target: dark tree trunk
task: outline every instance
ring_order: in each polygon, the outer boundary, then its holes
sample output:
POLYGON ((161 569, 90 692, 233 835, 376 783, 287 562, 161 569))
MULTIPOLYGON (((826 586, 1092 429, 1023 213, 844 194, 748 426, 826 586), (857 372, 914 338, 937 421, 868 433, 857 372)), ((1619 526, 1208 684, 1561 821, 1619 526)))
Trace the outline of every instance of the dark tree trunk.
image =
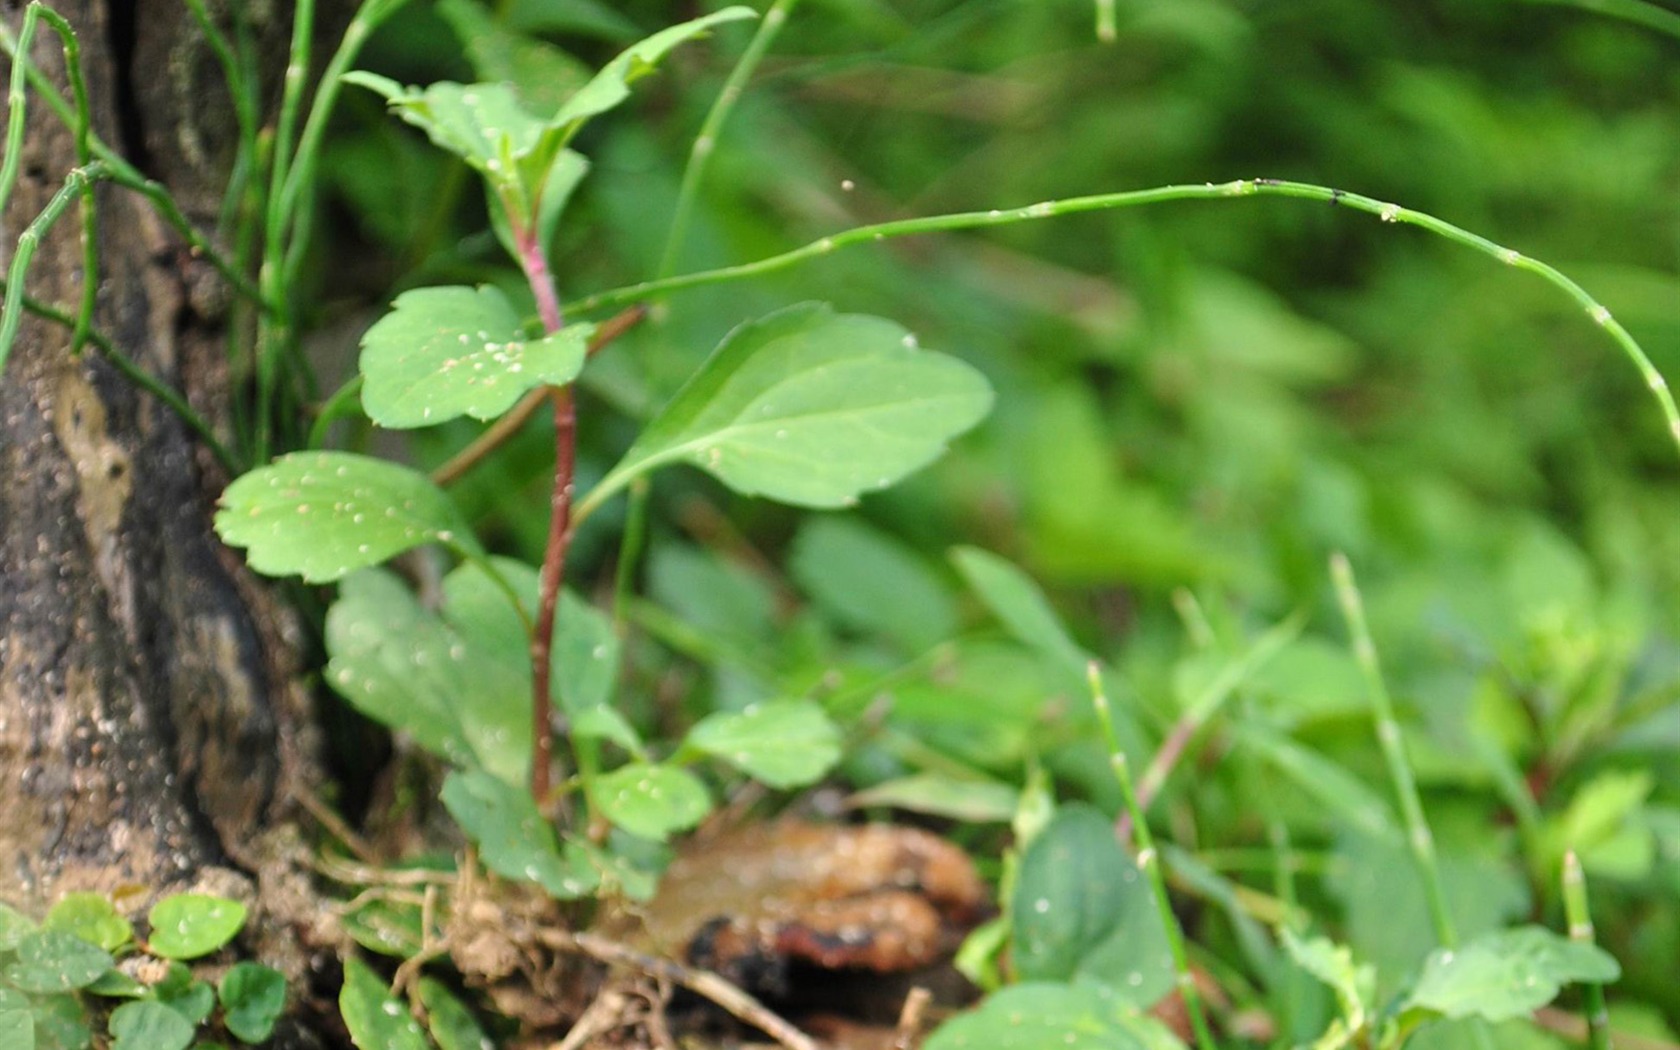
MULTIPOLYGON (((92 351, 72 359, 68 330, 28 317, 0 382, 0 898, 35 912, 65 891, 139 885, 150 895, 197 885, 249 900, 254 908, 246 949, 300 978, 316 960, 299 930, 311 899, 294 863, 293 789, 319 780, 318 740, 293 662, 296 639, 283 610, 217 541, 210 527, 214 497, 227 480, 170 410, 129 383, 92 351)), ((53 0, 78 32, 98 134, 174 192, 189 216, 213 217, 232 141, 231 108, 221 73, 180 0, 53 0)), ((190 259, 144 200, 119 188, 98 189, 100 278, 97 326, 142 367, 180 390, 211 420, 227 418, 224 341, 206 264, 190 259)), ((76 163, 72 133, 32 94, 21 176, 0 230, 5 255, 76 163)), ((84 281, 78 225, 72 210, 43 243, 28 276, 29 293, 49 303, 75 304, 84 281)), ((41 32, 32 57, 63 89, 65 68, 56 36, 41 32)), ((16 32, 22 5, 8 0, 4 16, 16 32)))

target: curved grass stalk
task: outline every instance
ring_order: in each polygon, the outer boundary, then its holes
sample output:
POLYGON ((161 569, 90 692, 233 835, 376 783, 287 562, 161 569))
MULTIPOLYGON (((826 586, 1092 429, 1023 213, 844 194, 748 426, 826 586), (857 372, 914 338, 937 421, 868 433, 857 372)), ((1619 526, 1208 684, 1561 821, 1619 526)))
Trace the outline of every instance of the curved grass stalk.
POLYGON ((0 303, 0 374, 2 374, 24 312, 22 303, 25 276, 34 255, 46 234, 72 203, 88 192, 93 184, 109 173, 99 161, 87 166, 73 169, 63 184, 40 213, 18 237, 14 254, 8 269, 4 299, 0 303))
POLYGON ((1559 270, 1436 217, 1395 204, 1325 186, 1263 178, 1192 185, 1172 185, 1141 190, 1046 201, 1019 208, 957 213, 856 227, 753 262, 643 282, 586 296, 570 303, 569 310, 585 313, 634 301, 662 297, 678 291, 777 272, 843 248, 906 236, 994 227, 1073 214, 1171 202, 1277 196, 1317 200, 1377 216, 1383 222, 1417 226, 1457 244, 1489 256, 1506 265, 1533 273, 1569 295, 1596 325, 1605 330, 1637 370, 1659 405, 1677 449, 1680 450, 1680 412, 1666 381, 1637 342, 1601 303, 1559 270))

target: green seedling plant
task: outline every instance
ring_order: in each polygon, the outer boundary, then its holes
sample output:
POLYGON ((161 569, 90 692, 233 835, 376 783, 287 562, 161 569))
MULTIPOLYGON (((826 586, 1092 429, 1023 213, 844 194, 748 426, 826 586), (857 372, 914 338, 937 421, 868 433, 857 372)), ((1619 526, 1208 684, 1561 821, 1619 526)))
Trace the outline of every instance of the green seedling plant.
POLYGON ((95 1045, 95 1023, 106 1032, 98 1044, 118 1050, 171 1050, 222 1045, 202 1039, 226 1037, 243 1046, 267 1043, 285 1009, 287 994, 285 976, 261 963, 243 961, 222 969, 215 983, 196 974, 192 966, 227 947, 245 924, 246 908, 237 901, 196 893, 163 896, 147 914, 148 935, 142 940, 108 897, 91 893, 72 893, 59 900, 39 923, 0 903, 0 1045, 12 1050, 84 1050, 95 1045))
MULTIPOLYGON (((616 109, 676 46, 754 14, 738 6, 666 30, 630 47, 555 106, 541 110, 499 79, 416 88, 350 68, 362 43, 401 0, 365 2, 306 108, 314 5, 300 1, 273 145, 261 145, 244 36, 223 37, 197 2, 189 5, 224 61, 243 143, 221 231, 237 246, 225 257, 167 199, 92 134, 70 27, 48 9, 32 3, 17 37, 0 39, 14 58, 1 203, 14 182, 29 86, 78 133, 78 168, 19 243, 0 310, 0 365, 26 311, 56 322, 181 413, 229 470, 260 462, 225 491, 216 529, 261 572, 339 587, 326 621, 327 682, 355 706, 450 764, 442 799, 491 870, 565 900, 652 894, 662 845, 714 811, 716 780, 743 777, 783 790, 825 778, 845 756, 841 704, 794 686, 740 710, 705 715, 675 741, 646 740, 617 698, 624 616, 656 633, 658 621, 629 594, 652 476, 665 466, 693 466, 737 493, 806 508, 843 508, 921 468, 985 416, 994 395, 977 370, 924 348, 899 324, 817 303, 796 304, 736 326, 594 485, 579 488, 576 386, 596 351, 637 321, 648 301, 776 272, 854 245, 1162 203, 1289 196, 1417 227, 1544 279, 1567 294, 1634 364, 1680 442, 1680 416, 1659 372, 1612 314, 1560 271, 1432 216, 1337 189, 1263 178, 1158 188, 860 226, 754 262, 686 274, 672 273, 702 178, 732 105, 796 2, 773 2, 694 143, 662 261, 651 280, 562 302, 555 279, 567 261, 553 253, 568 201, 591 167, 575 146, 581 128, 616 109), (297 313, 288 293, 306 251, 317 158, 334 101, 346 87, 372 92, 482 182, 494 233, 520 276, 519 287, 430 286, 404 292, 363 338, 358 377, 321 407, 308 450, 266 459, 294 442, 272 428, 298 394, 297 313), (22 294, 33 245, 75 205, 84 223, 90 296, 97 267, 90 186, 106 180, 142 193, 238 290, 254 336, 234 350, 260 405, 227 448, 177 393, 137 368, 92 326, 91 297, 69 310, 22 294), (446 489, 497 440, 537 417, 554 432, 547 540, 538 566, 491 554, 446 489), (484 437, 431 477, 396 462, 323 448, 330 423, 357 406, 377 426, 403 431, 465 418, 488 424, 484 437), (624 494, 631 500, 611 612, 567 588, 567 554, 581 525, 624 494), (382 563, 429 544, 456 559, 431 600, 382 563), (58 33, 72 75, 70 101, 24 60, 40 25, 58 33)), ((868 803, 1015 825, 998 918, 971 941, 964 959, 996 994, 933 1035, 934 1047, 1169 1045, 1174 1037, 1142 1011, 1176 990, 1203 1050, 1214 1040, 1193 952, 1166 893, 1190 884, 1247 931, 1254 904, 1152 836, 1150 807, 1195 739, 1225 732, 1245 760, 1281 775, 1349 826, 1410 851, 1439 945, 1397 992, 1380 1001, 1370 965, 1299 921, 1281 818, 1274 957, 1329 989, 1336 1012, 1317 1045, 1397 1046, 1427 1021, 1522 1017, 1576 981, 1597 1004, 1617 965, 1586 936, 1577 843, 1612 844, 1651 789, 1648 778, 1609 772, 1583 788, 1560 820, 1513 802, 1536 869, 1550 879, 1561 861, 1573 941, 1529 925, 1458 940, 1399 725, 1345 560, 1333 568, 1399 811, 1349 773, 1247 712, 1249 680, 1303 628, 1291 617, 1237 652, 1184 701, 1153 752, 1112 667, 1092 661, 1024 572, 993 554, 964 547, 953 566, 1014 642, 1060 675, 1089 686, 1099 717, 1068 729, 1070 749, 1102 736, 1123 812, 1119 825, 1085 803, 1053 804, 1041 780, 1021 792, 958 768, 874 785, 868 803)), ((55 1026, 81 995, 126 995, 107 958, 131 949, 84 901, 72 942, 0 913, 0 1034, 55 1026)), ((372 969, 350 959, 340 1006, 364 1045, 424 1047, 426 1037, 372 969)), ((181 1027, 158 1012, 168 980, 112 1012, 117 1045, 172 1045, 181 1027)), ((472 1020, 442 985, 422 978, 416 990, 440 1045, 478 1045, 472 1020)), ((1607 701, 1596 695, 1555 716, 1554 752, 1568 758, 1602 733, 1607 701)), ((236 982, 224 1025, 248 1041, 245 997, 236 982)), ((857 538, 810 532, 813 563, 857 538)), ((1115 33, 1115 4, 1097 2, 1099 36, 1115 33)), ((1594 1039, 1604 1039, 1601 1006, 1591 1006, 1594 1039)))
POLYGON ((597 325, 564 320, 547 249, 568 197, 589 166, 569 145, 585 123, 617 106, 670 49, 716 25, 752 16, 746 8, 731 8, 657 34, 623 52, 551 115, 531 116, 506 84, 440 84, 416 90, 364 72, 347 75, 482 176, 498 234, 525 278, 528 301, 518 304, 495 287, 426 287, 404 293, 363 338, 360 401, 372 422, 392 429, 433 425, 461 416, 496 421, 536 390, 552 412, 555 458, 548 541, 540 569, 487 555, 436 482, 406 467, 346 452, 295 452, 240 478, 224 493, 217 530, 261 571, 344 585, 327 621, 328 679, 359 708, 402 730, 456 766, 443 797, 495 871, 537 881, 562 900, 594 894, 611 865, 587 830, 605 825, 638 839, 660 841, 698 823, 714 805, 706 785, 687 767, 712 758, 775 787, 794 787, 821 778, 839 756, 839 728, 809 700, 776 700, 701 720, 670 754, 655 754, 611 704, 619 648, 607 617, 563 588, 566 553, 576 528, 608 499, 660 467, 681 462, 705 470, 738 492, 807 507, 841 507, 914 471, 982 417, 992 401, 989 386, 972 367, 918 347, 912 334, 892 322, 803 303, 742 325, 733 331, 599 482, 575 498, 576 405, 571 389, 589 355, 597 325), (462 561, 444 581, 442 607, 425 610, 394 576, 371 567, 426 542, 442 544, 462 561), (555 707, 566 718, 572 774, 553 782, 555 707), (568 830, 554 842, 538 817, 559 807, 572 810, 568 830))

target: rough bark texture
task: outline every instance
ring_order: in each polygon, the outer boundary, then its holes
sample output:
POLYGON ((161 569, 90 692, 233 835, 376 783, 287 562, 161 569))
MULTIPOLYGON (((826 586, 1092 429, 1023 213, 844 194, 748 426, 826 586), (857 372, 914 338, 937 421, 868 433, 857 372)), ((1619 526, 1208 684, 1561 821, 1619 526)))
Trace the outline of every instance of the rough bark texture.
MULTIPOLYGON (((225 480, 169 410, 132 386, 91 352, 73 360, 66 330, 29 318, 0 381, 0 897, 34 912, 67 890, 140 886, 146 894, 200 884, 255 904, 249 948, 297 976, 318 960, 298 947, 293 910, 308 900, 306 886, 289 864, 293 787, 317 779, 318 751, 307 696, 296 684, 286 617, 210 531, 214 496, 225 480)), ((53 0, 78 31, 99 134, 175 192, 190 216, 213 215, 228 151, 230 109, 221 75, 179 0, 53 0)), ((198 293, 204 274, 139 197, 106 185, 99 190, 100 294, 96 325, 146 369, 176 386, 212 419, 226 414, 223 336, 198 293)), ((76 163, 72 136, 37 99, 31 101, 22 175, 0 230, 4 254, 76 163)), ((83 282, 79 230, 72 211, 41 247, 29 275, 30 294, 49 302, 74 304, 83 282)), ((38 35, 33 59, 64 84, 58 40, 45 31, 38 35)), ((8 0, 0 14, 16 29, 22 4, 8 0)))

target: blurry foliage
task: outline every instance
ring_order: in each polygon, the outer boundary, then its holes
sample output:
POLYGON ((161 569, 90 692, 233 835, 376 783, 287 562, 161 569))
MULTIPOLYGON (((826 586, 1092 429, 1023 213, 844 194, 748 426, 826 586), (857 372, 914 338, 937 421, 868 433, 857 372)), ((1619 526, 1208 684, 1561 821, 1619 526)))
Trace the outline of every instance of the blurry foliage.
MULTIPOLYGON (((999 393, 993 417, 936 466, 845 514, 802 514, 737 498, 692 471, 660 477, 624 704, 639 726, 676 735, 696 718, 777 695, 810 696, 861 727, 842 767, 853 784, 939 812, 951 782, 1019 782, 1042 762, 1071 796, 1118 808, 1078 673, 1084 649, 1104 660, 1140 770, 1200 687, 1294 609, 1312 613, 1309 629, 1243 683, 1235 702, 1199 736, 1151 811, 1209 880, 1274 892, 1274 866, 1298 862, 1301 899, 1375 968, 1384 995, 1429 952, 1424 902, 1398 838, 1358 679, 1326 588, 1325 555, 1341 549, 1360 567, 1373 627, 1438 838, 1448 898, 1465 937, 1528 920, 1562 928, 1557 867, 1573 847, 1593 880, 1600 938, 1623 962, 1618 1022, 1666 1039, 1680 1023, 1680 704, 1679 462, 1637 376, 1574 307, 1541 282, 1422 234, 1308 202, 1247 200, 1064 218, 978 234, 889 242, 717 292, 680 293, 586 369, 582 477, 596 479, 701 357, 733 324, 802 297, 890 317, 981 368, 999 393), (1006 555, 1040 581, 1068 634, 1047 641, 974 592, 946 550, 962 542, 1006 555)), ((1269 175, 1335 185, 1437 214, 1571 273, 1614 311, 1671 377, 1680 373, 1680 40, 1565 4, 1475 0, 1119 0, 1117 41, 1097 42, 1088 0, 807 0, 723 132, 680 270, 751 260, 860 223, 1168 183, 1269 175)), ((324 171, 333 189, 320 283, 360 302, 440 279, 510 284, 476 192, 459 167, 359 98, 324 171)), ((749 28, 726 27, 644 87, 630 118, 588 131, 581 145, 595 160, 555 245, 566 297, 646 278, 656 269, 691 138, 749 28)), ((410 83, 468 75, 468 59, 539 100, 563 75, 707 4, 517 0, 491 11, 448 0, 405 10, 372 44, 362 65, 410 83)), ((454 491, 499 551, 536 562, 544 533, 548 443, 536 427, 454 491)), ((1335 1010, 1325 990, 1275 958, 1258 976, 1289 1039, 1315 1037, 1335 1010)), ((1259 962, 1240 922, 1211 907, 1190 922, 1198 959, 1259 962)), ((616 550, 617 508, 596 516, 574 553, 579 588, 604 593, 616 550)), ((416 460, 438 463, 474 430, 462 421, 412 435, 416 460)))

